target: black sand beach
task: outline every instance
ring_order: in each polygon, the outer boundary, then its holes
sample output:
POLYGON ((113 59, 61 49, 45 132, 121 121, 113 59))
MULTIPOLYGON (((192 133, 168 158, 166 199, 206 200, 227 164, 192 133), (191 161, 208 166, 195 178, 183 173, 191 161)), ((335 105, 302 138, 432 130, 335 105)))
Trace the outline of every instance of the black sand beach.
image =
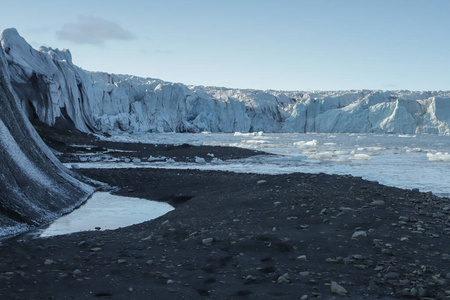
MULTIPOLYGON (((177 209, 155 220, 112 231, 84 232, 42 239, 33 239, 28 234, 0 242, 0 299, 302 299, 388 299, 401 298, 424 299, 450 299, 450 200, 414 190, 403 190, 349 176, 318 174, 263 175, 213 171, 146 169, 80 169, 75 172, 116 187, 115 194, 168 202, 177 209)), ((113 144, 97 141, 95 137, 77 133, 64 134, 40 128, 39 132, 50 147, 65 154, 59 156, 64 161, 76 161, 71 144, 95 144, 85 151, 95 151, 109 148, 135 151, 132 155, 137 157, 160 156, 189 160, 196 156, 207 158, 210 151, 223 160, 259 154, 249 150, 223 147, 159 146, 140 144, 113 144)))

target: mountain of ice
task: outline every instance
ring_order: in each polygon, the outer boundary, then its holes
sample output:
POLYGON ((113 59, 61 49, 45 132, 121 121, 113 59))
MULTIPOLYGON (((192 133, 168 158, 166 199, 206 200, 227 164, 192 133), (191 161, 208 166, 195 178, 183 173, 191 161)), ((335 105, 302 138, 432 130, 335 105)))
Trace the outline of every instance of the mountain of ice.
POLYGON ((89 195, 93 193, 93 188, 87 184, 82 182, 85 179, 76 179, 77 175, 73 174, 61 164, 40 138, 25 115, 11 86, 8 70, 8 64, 3 49, 0 49, 0 238, 25 231, 32 227, 48 223, 62 214, 71 210, 86 200, 89 195))
POLYGON ((72 63, 69 51, 42 47, 35 51, 14 29, 7 29, 0 35, 1 45, 6 53, 13 85, 28 116, 36 115, 39 119, 50 125, 61 126, 74 126, 80 130, 108 132, 112 131, 191 132, 209 131, 214 132, 296 132, 425 133, 450 134, 450 91, 413 92, 409 91, 379 91, 363 90, 320 92, 289 92, 195 86, 166 82, 156 79, 84 71, 72 63))

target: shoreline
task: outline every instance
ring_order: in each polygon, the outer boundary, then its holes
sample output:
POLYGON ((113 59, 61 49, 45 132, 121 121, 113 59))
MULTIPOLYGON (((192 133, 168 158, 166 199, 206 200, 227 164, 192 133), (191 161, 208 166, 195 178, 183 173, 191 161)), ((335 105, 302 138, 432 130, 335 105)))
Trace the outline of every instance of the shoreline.
MULTIPOLYGON (((81 232, 69 235, 35 239, 19 236, 0 243, 0 299, 85 299, 103 297, 113 299, 241 299, 381 299, 407 298, 426 299, 450 299, 450 203, 445 199, 421 192, 390 187, 352 176, 296 173, 280 175, 246 174, 218 171, 151 169, 81 169, 74 172, 116 187, 114 194, 168 202, 176 209, 156 219, 116 230, 81 232)), ((255 152, 234 148, 222 148, 223 156, 229 157, 249 155, 255 152)), ((175 150, 187 157, 209 151, 200 147, 188 147, 175 150)), ((63 141, 58 147, 68 147, 63 141)))

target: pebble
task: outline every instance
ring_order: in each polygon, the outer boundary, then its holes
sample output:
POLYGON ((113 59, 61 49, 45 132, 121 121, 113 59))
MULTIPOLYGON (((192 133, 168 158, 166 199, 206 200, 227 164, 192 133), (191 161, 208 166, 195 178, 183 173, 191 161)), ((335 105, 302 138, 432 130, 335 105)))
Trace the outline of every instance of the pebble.
POLYGON ((116 261, 120 264, 122 264, 126 263, 126 260, 125 259, 119 259, 116 261))
POLYGON ((342 286, 337 283, 338 282, 332 281, 331 284, 331 289, 332 293, 334 293, 340 295, 344 295, 348 293, 348 291, 342 286))
POLYGON ((278 278, 277 282, 280 283, 290 283, 289 275, 290 274, 286 273, 282 275, 278 277, 278 278))
POLYGON ((395 272, 388 272, 385 276, 386 279, 395 279, 399 277, 399 273, 395 272))
POLYGON ((301 255, 297 257, 297 260, 304 261, 308 260, 307 259, 306 255, 301 255))
POLYGON ((381 200, 375 200, 371 202, 370 205, 376 206, 380 206, 385 205, 385 201, 381 200))
POLYGON ((56 262, 51 259, 47 259, 44 261, 44 265, 50 265, 55 263, 56 262))
POLYGON ((214 239, 212 238, 206 238, 202 240, 203 245, 208 246, 210 246, 212 243, 214 239))
POLYGON ((82 274, 82 272, 78 269, 77 269, 73 271, 72 274, 77 276, 82 274))
POLYGON ((352 238, 367 237, 367 235, 366 231, 357 231, 353 233, 352 238))
POLYGON ((90 251, 93 252, 98 252, 102 250, 102 248, 98 247, 93 247, 95 248, 91 248, 90 251))
POLYGON ((264 185, 268 183, 266 180, 258 180, 257 183, 257 185, 264 185))
POLYGON ((302 300, 307 300, 308 299, 308 295, 304 295, 299 299, 302 300))

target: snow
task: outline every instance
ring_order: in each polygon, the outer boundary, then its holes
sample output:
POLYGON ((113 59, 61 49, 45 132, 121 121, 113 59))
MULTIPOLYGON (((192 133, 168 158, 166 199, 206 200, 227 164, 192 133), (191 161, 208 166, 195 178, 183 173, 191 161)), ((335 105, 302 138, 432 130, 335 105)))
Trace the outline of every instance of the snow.
POLYGON ((131 133, 140 132, 225 132, 244 137, 248 134, 261 136, 263 132, 322 132, 391 133, 414 134, 423 133, 450 134, 450 91, 429 91, 425 92, 366 90, 310 92, 304 91, 262 91, 258 90, 195 86, 167 82, 157 79, 85 71, 74 65, 69 51, 43 47, 36 51, 13 29, 7 29, 0 36, 2 47, 7 50, 14 89, 24 99, 32 99, 32 109, 27 102, 22 104, 30 114, 34 108, 41 120, 51 125, 59 119, 65 119, 64 109, 77 128, 86 132, 93 130, 104 132, 126 131, 131 133), (38 81, 38 90, 26 82, 38 81))

